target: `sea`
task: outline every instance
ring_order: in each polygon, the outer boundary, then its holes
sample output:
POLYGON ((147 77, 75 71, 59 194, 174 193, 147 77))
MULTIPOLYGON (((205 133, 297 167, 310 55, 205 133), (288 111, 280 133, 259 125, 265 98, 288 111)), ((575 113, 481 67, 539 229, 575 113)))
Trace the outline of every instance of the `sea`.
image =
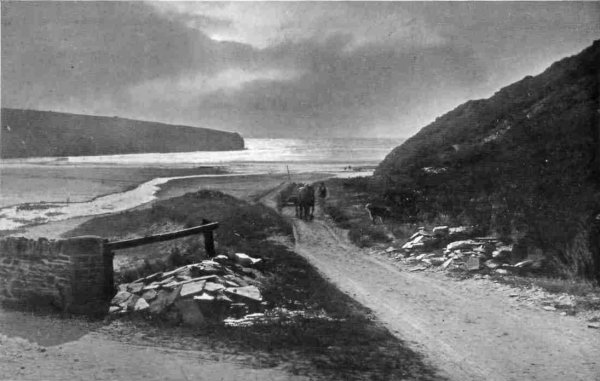
POLYGON ((27 203, 11 205, 0 208, 0 230, 13 230, 34 223, 38 224, 77 217, 102 214, 126 210, 153 200, 161 185, 176 179, 196 177, 224 177, 271 174, 324 173, 336 177, 370 176, 378 163, 395 147, 402 143, 402 139, 305 139, 245 139, 245 149, 236 151, 213 151, 170 153, 156 153, 61 157, 44 157, 21 159, 7 159, 0 161, 0 168, 22 168, 25 174, 27 167, 38 166, 55 169, 67 166, 79 166, 87 168, 102 167, 146 167, 191 168, 202 166, 218 167, 223 170, 222 174, 169 177, 158 177, 140 184, 136 187, 122 192, 101 195, 79 202, 62 202, 40 203, 39 199, 34 206, 27 203))

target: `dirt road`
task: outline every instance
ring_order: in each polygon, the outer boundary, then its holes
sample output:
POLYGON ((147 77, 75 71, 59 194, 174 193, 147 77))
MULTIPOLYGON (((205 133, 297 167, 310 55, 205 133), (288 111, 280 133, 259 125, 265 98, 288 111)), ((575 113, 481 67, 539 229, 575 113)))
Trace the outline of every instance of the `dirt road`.
MULTIPOLYGON (((499 294, 481 282, 452 280, 440 274, 423 274, 404 271, 383 259, 377 258, 351 244, 343 232, 320 218, 307 222, 294 218, 291 210, 284 210, 293 223, 296 241, 295 251, 305 257, 342 290, 370 309, 396 336, 406 341, 425 356, 445 377, 456 380, 600 380, 600 332, 590 329, 574 318, 515 303, 505 294, 499 294)), ((268 205, 273 206, 273 201, 263 199, 268 205)))

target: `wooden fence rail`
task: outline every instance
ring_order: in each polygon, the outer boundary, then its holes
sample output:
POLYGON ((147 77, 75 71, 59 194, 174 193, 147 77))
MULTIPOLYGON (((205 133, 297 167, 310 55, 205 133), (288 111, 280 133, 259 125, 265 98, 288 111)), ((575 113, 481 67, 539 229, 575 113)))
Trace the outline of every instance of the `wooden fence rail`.
POLYGON ((219 227, 219 222, 211 222, 204 220, 203 225, 168 233, 159 234, 148 236, 127 240, 110 242, 106 242, 104 246, 106 251, 109 252, 115 250, 130 248, 153 243, 171 240, 195 234, 203 233, 206 252, 209 257, 212 257, 216 255, 214 241, 213 231, 219 227))

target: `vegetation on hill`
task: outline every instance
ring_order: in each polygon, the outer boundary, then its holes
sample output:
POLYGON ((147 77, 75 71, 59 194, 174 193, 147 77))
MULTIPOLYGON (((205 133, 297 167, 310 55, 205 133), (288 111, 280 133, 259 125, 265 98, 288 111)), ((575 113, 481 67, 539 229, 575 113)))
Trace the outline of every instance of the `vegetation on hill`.
POLYGON ((38 157, 43 156, 70 156, 160 152, 239 150, 244 148, 244 140, 239 134, 214 130, 111 117, 104 117, 41 111, 2 108, 0 137, 2 158, 38 157))
POLYGON ((388 155, 376 170, 372 185, 382 199, 393 206, 396 218, 415 221, 432 221, 443 217, 457 223, 477 225, 484 233, 496 234, 515 243, 515 249, 526 255, 533 252, 544 253, 549 268, 560 274, 600 279, 600 219, 600 173, 599 116, 600 40, 579 54, 555 63, 539 76, 526 78, 502 89, 489 99, 470 101, 437 119, 388 155))

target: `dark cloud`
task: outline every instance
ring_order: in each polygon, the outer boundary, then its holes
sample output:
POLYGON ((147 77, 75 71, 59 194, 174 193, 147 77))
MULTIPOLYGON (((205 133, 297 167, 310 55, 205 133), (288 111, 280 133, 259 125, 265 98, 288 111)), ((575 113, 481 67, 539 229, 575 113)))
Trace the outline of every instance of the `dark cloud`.
POLYGON ((600 36, 600 5, 596 3, 248 3, 196 3, 82 2, 57 3, 3 2, 2 7, 2 105, 7 106, 114 115, 235 130, 247 136, 408 135, 442 113, 471 98, 487 97, 499 88, 530 74, 535 74, 555 60, 578 51, 600 36))

